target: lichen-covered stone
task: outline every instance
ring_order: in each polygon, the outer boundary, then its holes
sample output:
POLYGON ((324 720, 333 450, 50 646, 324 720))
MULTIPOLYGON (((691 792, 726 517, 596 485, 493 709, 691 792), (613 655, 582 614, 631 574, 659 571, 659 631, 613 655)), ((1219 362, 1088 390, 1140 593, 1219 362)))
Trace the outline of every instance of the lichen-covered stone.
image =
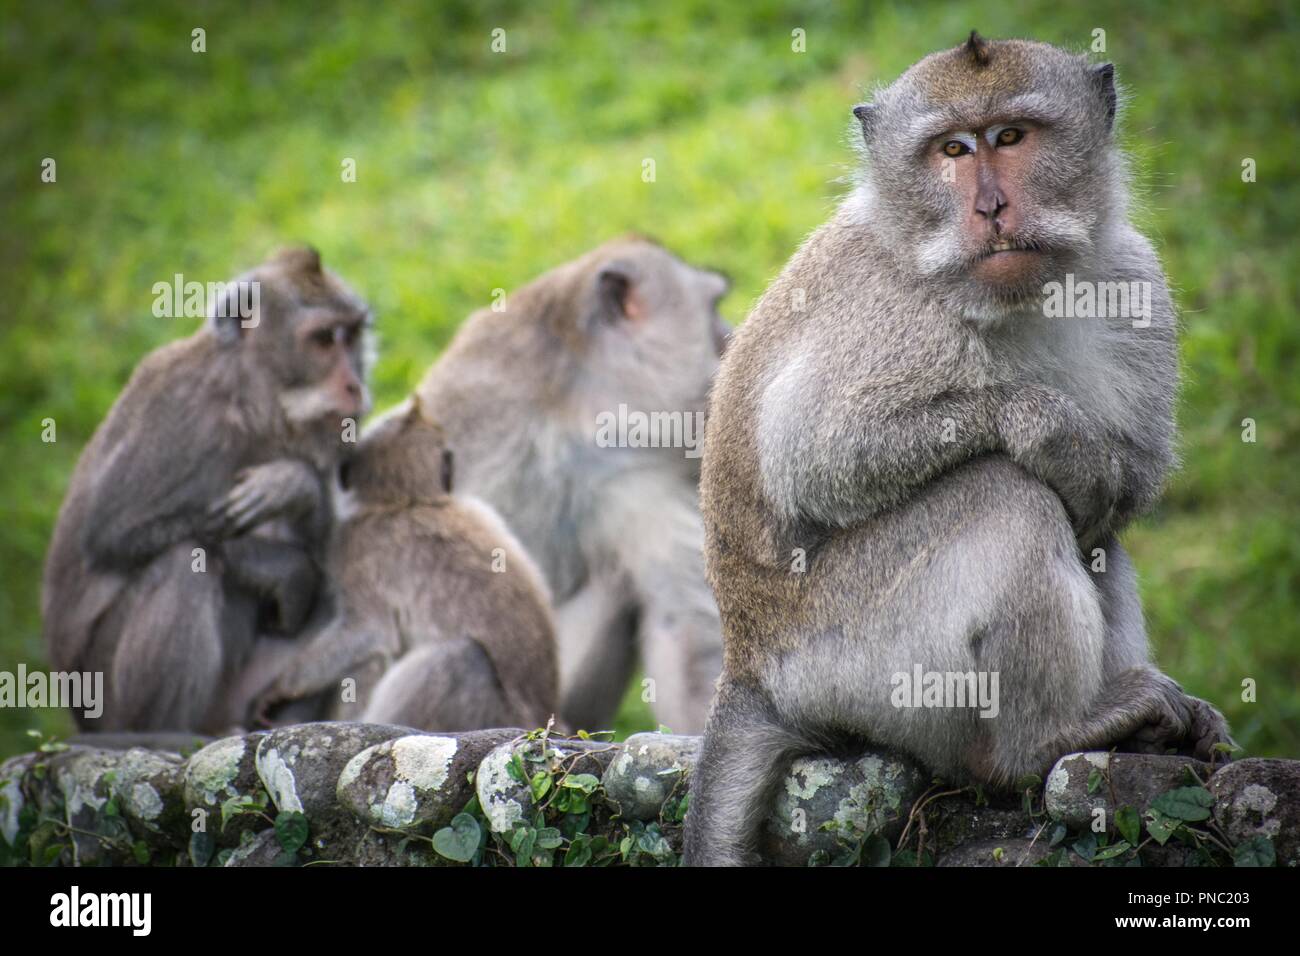
POLYGON ((696 761, 701 743, 701 737, 652 733, 639 733, 628 737, 617 756, 611 761, 602 779, 605 795, 624 819, 650 821, 658 819, 664 803, 670 796, 680 797, 686 793, 689 775, 696 761))
POLYGON ((1300 761, 1257 758, 1238 760, 1220 770, 1211 778, 1209 788, 1215 799, 1214 812, 1215 820, 1235 845, 1258 835, 1268 837, 1273 845, 1278 866, 1300 867, 1300 761))
POLYGON ((1104 811, 1106 825, 1113 830, 1114 812, 1127 805, 1140 813, 1156 798, 1167 791, 1194 783, 1190 771, 1204 782, 1213 770, 1208 764, 1187 757, 1098 751, 1070 754, 1060 758, 1050 772, 1045 785, 1045 805, 1051 818, 1073 828, 1090 827, 1097 809, 1104 811), (1088 782, 1095 770, 1101 781, 1093 792, 1089 792, 1088 782))
POLYGON ((957 794, 938 797, 927 802, 924 811, 928 834, 928 846, 941 856, 959 845, 981 840, 1006 841, 1021 838, 1031 838, 1038 827, 1023 810, 1019 796, 1010 797, 996 793, 986 793, 984 801, 977 801, 971 791, 965 790, 957 794))
MULTIPOLYGON (((1035 842, 1030 838, 1013 837, 975 840, 961 845, 940 856, 935 865, 941 867, 1025 867, 1032 866, 1052 853, 1053 849, 1041 838, 1035 842)), ((1086 866, 1085 861, 1067 849, 1062 858, 1068 866, 1086 866)))
POLYGON ((116 766, 115 753, 80 747, 73 747, 53 755, 48 762, 48 775, 54 786, 39 803, 45 816, 60 816, 70 827, 68 836, 71 858, 62 862, 83 866, 122 862, 129 853, 129 833, 124 819, 104 810, 112 795, 111 786, 116 766))
POLYGON ((280 865, 284 854, 274 829, 264 829, 236 847, 224 863, 225 867, 266 867, 280 865))
POLYGON ((5 761, 0 765, 0 835, 10 847, 14 845, 20 826, 20 815, 26 803, 26 798, 23 785, 26 776, 37 761, 37 754, 24 754, 5 761))
POLYGON ((896 837, 913 802, 923 791, 930 778, 910 759, 882 751, 868 753, 848 762, 829 757, 803 757, 795 760, 782 785, 761 836, 763 858, 776 865, 805 866, 816 851, 823 851, 832 857, 877 832, 889 839, 896 837))
POLYGON ((114 762, 116 767, 110 788, 135 835, 155 846, 170 845, 173 835, 186 832, 184 792, 185 763, 177 754, 133 748, 116 755, 114 762))
POLYGON ((223 829, 222 824, 222 805, 232 798, 252 799, 263 790, 256 766, 257 745, 265 733, 255 734, 223 738, 204 747, 192 755, 184 766, 183 791, 186 814, 193 822, 196 810, 205 814, 205 826, 219 846, 237 846, 243 831, 258 829, 266 825, 265 821, 251 813, 231 817, 223 829))
POLYGON ((303 812, 314 827, 336 819, 347 812, 338 805, 336 794, 339 779, 350 760, 368 747, 410 734, 410 729, 393 726, 346 722, 320 722, 278 728, 264 735, 258 743, 255 760, 258 776, 277 810, 303 812))
POLYGON ((516 754, 520 759, 525 777, 529 779, 540 770, 561 768, 567 773, 585 773, 601 777, 619 749, 619 745, 598 741, 562 738, 547 738, 544 756, 541 740, 520 740, 504 743, 492 749, 481 762, 475 783, 480 805, 492 832, 508 832, 534 808, 533 800, 529 784, 516 779, 509 770, 516 754))
POLYGON ((475 794, 470 780, 485 755, 494 747, 522 735, 522 730, 506 729, 453 734, 411 734, 377 744, 360 751, 342 770, 336 787, 339 803, 368 825, 409 830, 427 824, 433 827, 445 826, 475 794))

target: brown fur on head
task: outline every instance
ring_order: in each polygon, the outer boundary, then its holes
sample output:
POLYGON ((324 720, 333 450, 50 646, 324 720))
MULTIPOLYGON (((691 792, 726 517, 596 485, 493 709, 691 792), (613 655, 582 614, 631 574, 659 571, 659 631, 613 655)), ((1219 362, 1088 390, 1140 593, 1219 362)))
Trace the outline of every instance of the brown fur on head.
POLYGON ((208 328, 225 360, 243 365, 253 378, 278 385, 274 399, 288 424, 295 429, 340 434, 344 419, 360 420, 370 408, 365 380, 370 362, 370 310, 364 301, 339 277, 322 267, 320 254, 311 247, 286 248, 229 283, 212 304, 208 328))
POLYGON ((433 504, 443 501, 453 488, 453 453, 447 448, 443 427, 425 414, 418 394, 405 403, 398 405, 368 427, 353 458, 340 467, 340 485, 363 503, 388 505, 433 504))
POLYGON ((863 215, 889 250, 897 250, 902 268, 930 286, 959 313, 973 319, 1004 317, 1034 301, 1044 283, 1066 271, 1090 251, 1109 218, 1123 211, 1125 193, 1122 161, 1114 147, 1112 129, 1117 100, 1113 68, 1047 44, 1022 40, 986 40, 973 31, 964 44, 925 57, 854 112, 861 124, 864 144, 863 215))

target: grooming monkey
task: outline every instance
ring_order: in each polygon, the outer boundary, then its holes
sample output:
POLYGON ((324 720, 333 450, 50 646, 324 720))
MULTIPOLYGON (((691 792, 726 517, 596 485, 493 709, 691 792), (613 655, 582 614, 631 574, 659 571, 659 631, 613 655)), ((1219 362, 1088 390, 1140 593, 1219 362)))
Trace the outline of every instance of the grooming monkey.
POLYGON ((363 337, 370 318, 366 305, 307 248, 286 250, 228 285, 205 326, 190 337, 161 347, 143 360, 78 460, 47 555, 42 598, 45 638, 56 669, 105 672, 107 702, 94 730, 188 730, 219 732, 239 721, 249 702, 231 699, 260 644, 287 642, 314 609, 319 581, 317 556, 331 520, 325 478, 351 449, 344 427, 367 410, 363 337), (253 309, 241 290, 256 288, 253 309))
POLYGON ((442 731, 463 731, 504 726, 543 727, 556 709, 557 673, 555 638, 548 594, 540 574, 497 515, 480 502, 452 496, 452 457, 439 426, 425 416, 418 397, 397 407, 367 429, 356 455, 339 468, 344 518, 332 536, 327 567, 336 603, 335 617, 299 647, 254 707, 255 716, 265 720, 280 703, 325 696, 330 719, 358 719, 442 731), (354 698, 344 702, 339 690, 347 677, 356 681, 354 698))
POLYGON ((1121 746, 1155 752, 1177 746, 1205 759, 1228 732, 1212 706, 1188 696, 1150 662, 1134 571, 1115 534, 1154 503, 1173 460, 1173 406, 1176 378, 1175 313, 1157 256, 1127 220, 1125 167, 1112 137, 1117 101, 1113 69, 1037 42, 983 40, 973 33, 966 45, 924 58, 868 104, 856 108, 866 156, 860 183, 831 220, 807 240, 732 339, 713 395, 701 485, 708 571, 724 623, 725 667, 693 782, 684 861, 694 865, 754 863, 756 831, 791 757, 854 739, 907 751, 947 778, 1004 786, 1072 751, 1121 746), (915 664, 930 672, 995 673, 1000 677, 999 713, 984 719, 973 708, 897 706, 895 674, 910 674, 915 664), (1146 282, 1151 305, 1148 315, 1048 319, 1044 296, 1069 274, 1077 282, 1146 282))
POLYGON ((555 602, 560 651, 561 715, 575 728, 598 729, 608 726, 639 658, 654 687, 653 709, 658 720, 680 733, 701 730, 721 662, 721 638, 716 606, 704 577, 698 495, 698 450, 598 443, 602 421, 625 407, 635 413, 676 413, 686 427, 703 420, 708 388, 729 330, 715 308, 730 286, 721 274, 692 267, 652 241, 631 237, 613 241, 540 277, 508 297, 502 312, 486 308, 471 316, 417 389, 423 405, 435 412, 457 457, 459 487, 493 504, 542 568, 555 602))

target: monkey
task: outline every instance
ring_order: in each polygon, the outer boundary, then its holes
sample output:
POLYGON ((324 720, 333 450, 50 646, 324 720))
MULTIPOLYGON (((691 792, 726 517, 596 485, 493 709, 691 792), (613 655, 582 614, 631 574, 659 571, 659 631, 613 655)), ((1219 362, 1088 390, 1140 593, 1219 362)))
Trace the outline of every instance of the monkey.
POLYGON ((326 568, 336 597, 334 617, 303 641, 254 705, 253 722, 270 722, 280 702, 309 699, 338 688, 349 677, 355 681, 355 695, 333 694, 326 716, 444 731, 545 726, 556 710, 558 687, 557 651, 549 594, 541 574, 497 514, 480 501, 452 494, 453 457, 440 426, 426 414, 417 396, 389 411, 366 429, 355 455, 339 466, 339 523, 331 537, 326 568))
POLYGON ((81 455, 69 484, 47 554, 42 593, 44 637, 56 669, 103 671, 107 700, 96 730, 223 732, 247 709, 247 702, 232 699, 262 645, 287 643, 315 611, 320 583, 319 561, 331 519, 326 478, 353 448, 347 432, 369 408, 366 374, 370 310, 351 288, 323 266, 314 248, 287 249, 230 283, 214 299, 207 322, 189 337, 164 345, 143 359, 81 455))
POLYGON ((712 393, 701 478, 707 574, 720 607, 725 662, 692 781, 683 855, 686 865, 758 864, 757 831, 792 757, 867 743, 908 753, 948 780, 1005 788, 1072 751, 1112 747, 1159 752, 1175 746, 1204 759, 1230 740, 1223 717, 1209 704, 1189 696, 1151 663, 1134 569, 1116 534, 1154 504, 1175 461, 1176 316, 1157 253, 1128 221, 1125 164, 1113 137, 1118 98, 1113 69, 1040 42, 985 40, 973 32, 965 45, 927 56, 855 111, 864 155, 858 180, 833 217, 806 240, 733 335, 712 393), (1047 305, 1053 282, 1143 282, 1151 297, 1147 316, 1056 319, 1047 305), (917 706, 904 681, 915 671, 997 678, 997 707, 917 706))
POLYGON ((640 661, 648 680, 642 691, 659 722, 682 734, 701 731, 721 663, 721 629, 703 569, 703 531, 698 506, 698 441, 684 449, 696 424, 702 425, 709 387, 730 330, 717 309, 731 282, 719 272, 691 266, 654 241, 632 235, 613 240, 543 275, 499 302, 470 316, 416 389, 424 405, 435 411, 457 456, 460 487, 494 506, 543 571, 555 604, 560 653, 560 714, 572 727, 594 730, 607 727, 640 661), (652 415, 681 428, 680 440, 654 443, 648 435, 616 434, 618 415, 643 423, 652 415))

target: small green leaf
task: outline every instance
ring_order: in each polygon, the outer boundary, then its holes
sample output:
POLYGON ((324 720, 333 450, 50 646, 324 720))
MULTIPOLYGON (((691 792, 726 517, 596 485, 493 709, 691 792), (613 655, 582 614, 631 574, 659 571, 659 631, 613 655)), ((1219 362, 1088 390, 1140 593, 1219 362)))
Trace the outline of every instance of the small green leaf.
POLYGON ((539 849, 543 849, 548 850, 557 848, 561 846, 564 841, 560 832, 557 828, 547 827, 537 831, 536 846, 539 849))
POLYGON ((1147 812, 1145 819, 1147 830, 1151 837, 1162 847, 1183 823, 1179 820, 1167 816, 1159 810, 1154 807, 1147 812))
POLYGON ((440 855, 455 862, 466 863, 472 860, 479 847, 481 838, 481 829, 477 821, 471 816, 465 813, 460 813, 453 818, 448 826, 439 830, 433 835, 432 844, 434 850, 440 855))
POLYGON ((284 852, 291 854, 295 853, 307 842, 309 827, 307 819, 301 811, 282 811, 277 815, 274 825, 277 839, 284 852))
POLYGON ((1234 851, 1234 867, 1272 867, 1276 865, 1276 858, 1275 849, 1270 838, 1263 835, 1255 835, 1237 846, 1234 851))
POLYGON ((889 867, 892 855, 889 843, 884 837, 877 833, 873 833, 866 838, 863 844, 861 858, 864 865, 871 867, 889 867))
POLYGON ((1131 848, 1130 844, 1125 840, 1121 840, 1112 845, 1096 851, 1092 858, 1093 862, 1111 859, 1120 856, 1131 848))
POLYGON ((144 865, 150 861, 151 853, 149 846, 142 840, 138 840, 132 844, 133 856, 137 863, 144 865))
POLYGON ((584 834, 575 837, 565 854, 563 863, 564 867, 577 867, 586 866, 593 856, 592 839, 584 834))
POLYGON ((1033 865, 1037 867, 1055 867, 1060 865, 1065 858, 1064 847, 1055 850, 1033 865))
POLYGON ((211 835, 206 832, 196 832, 191 834, 188 850, 190 860, 193 866, 200 868, 206 866, 211 859, 215 848, 215 842, 211 835))
POLYGON ((560 785, 565 788, 576 789, 586 794, 592 794, 599 786, 599 780, 595 775, 583 773, 581 774, 570 774, 564 777, 560 785))
POLYGON ((1114 819, 1115 826, 1119 832, 1130 845, 1135 846, 1140 842, 1141 826, 1141 821, 1137 812, 1133 807, 1125 805, 1121 807, 1115 812, 1114 819))
POLYGON ((1210 818, 1213 796, 1204 787, 1181 787, 1162 794, 1153 801, 1150 808, 1158 811, 1168 817, 1183 821, 1196 822, 1210 818))
POLYGON ((1090 772, 1087 779, 1087 792, 1091 794, 1095 793, 1102 785, 1104 778, 1100 770, 1093 768, 1090 772))
POLYGON ((1096 834, 1089 830, 1076 840, 1072 847, 1075 853, 1086 861, 1090 862, 1094 859, 1097 849, 1097 843, 1096 834))
POLYGON ((521 756, 517 753, 513 753, 507 765, 507 769, 509 776, 517 782, 521 783, 525 783, 528 779, 521 756))
POLYGON ((534 802, 540 802, 543 798, 550 790, 552 786, 552 777, 547 771, 538 771, 532 777, 530 781, 530 788, 534 802))
POLYGON ((1052 830, 1048 843, 1049 849, 1058 846, 1065 838, 1068 834, 1068 829, 1064 824, 1056 823, 1052 830))

